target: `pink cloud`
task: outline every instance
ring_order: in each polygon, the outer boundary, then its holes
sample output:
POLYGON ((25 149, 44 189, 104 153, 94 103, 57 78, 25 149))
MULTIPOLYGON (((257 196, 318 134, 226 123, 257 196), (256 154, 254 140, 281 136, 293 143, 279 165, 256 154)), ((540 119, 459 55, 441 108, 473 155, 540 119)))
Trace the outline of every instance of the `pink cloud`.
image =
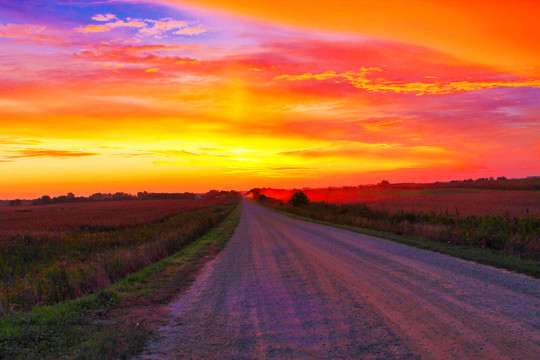
POLYGON ((129 21, 118 20, 114 22, 110 22, 105 24, 93 25, 81 26, 75 30, 82 33, 88 33, 107 32, 112 30, 112 29, 124 27, 129 28, 143 28, 147 25, 144 21, 133 19, 129 21))
POLYGON ((113 20, 118 18, 114 15, 109 13, 106 14, 96 14, 92 19, 96 21, 101 21, 103 22, 113 20))
POLYGON ((10 24, 4 25, 0 24, 0 37, 15 39, 18 39, 34 41, 52 41, 57 42, 64 41, 65 38, 54 36, 52 31, 49 31, 46 26, 26 24, 10 24))
POLYGON ((188 27, 184 28, 173 33, 180 35, 190 35, 190 36, 199 34, 203 33, 207 31, 207 29, 199 27, 194 27, 196 28, 191 27, 188 27))
POLYGON ((158 20, 144 19, 146 20, 128 18, 125 20, 121 20, 112 14, 105 14, 107 15, 98 14, 93 17, 92 20, 104 22, 111 20, 117 20, 101 24, 92 24, 85 26, 82 25, 75 29, 77 32, 86 33, 92 33, 107 32, 117 28, 134 28, 138 29, 138 33, 143 36, 158 38, 162 38, 169 32, 173 31, 174 34, 181 35, 196 35, 208 31, 208 28, 200 26, 194 27, 190 27, 186 21, 176 20, 169 18, 158 20))

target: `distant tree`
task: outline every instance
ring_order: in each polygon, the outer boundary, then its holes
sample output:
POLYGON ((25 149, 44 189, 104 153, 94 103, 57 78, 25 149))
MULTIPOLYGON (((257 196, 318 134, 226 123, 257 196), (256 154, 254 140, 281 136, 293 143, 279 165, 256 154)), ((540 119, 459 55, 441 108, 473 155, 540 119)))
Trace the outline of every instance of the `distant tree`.
POLYGON ((44 204, 50 204, 51 202, 51 197, 47 195, 45 195, 41 197, 41 203, 44 204))
POLYGON ((219 196, 220 194, 221 193, 217 190, 213 189, 211 190, 206 193, 206 197, 210 198, 214 198, 219 196))
POLYGON ((260 189, 256 188, 251 189, 248 193, 249 196, 250 192, 252 196, 250 197, 254 200, 257 200, 260 194, 260 189))
POLYGON ((95 193, 91 195, 88 198, 89 201, 100 201, 104 200, 104 194, 100 193, 95 193))
POLYGON ((10 202, 10 206, 18 206, 22 205, 22 200, 18 199, 14 199, 16 200, 11 200, 10 202))
POLYGON ((389 186, 390 184, 388 180, 383 180, 378 184, 381 186, 389 186))
POLYGON ((300 191, 297 191, 296 193, 295 191, 288 203, 294 206, 299 206, 308 204, 310 200, 309 199, 305 193, 300 191))

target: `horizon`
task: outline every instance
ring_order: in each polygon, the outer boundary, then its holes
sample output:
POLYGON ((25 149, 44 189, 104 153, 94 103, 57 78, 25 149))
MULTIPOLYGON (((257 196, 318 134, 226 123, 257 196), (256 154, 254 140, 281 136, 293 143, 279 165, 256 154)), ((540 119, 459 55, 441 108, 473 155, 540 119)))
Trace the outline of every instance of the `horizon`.
POLYGON ((85 197, 104 189, 118 189, 122 192, 205 192, 212 189, 291 188, 322 188, 375 184, 384 179, 392 183, 426 183, 485 177, 525 178, 540 173, 540 141, 538 135, 540 108, 540 51, 529 44, 540 41, 540 24, 536 18, 540 4, 524 0, 507 3, 452 1, 393 1, 390 7, 373 0, 324 2, 301 0, 257 4, 241 0, 152 0, 79 3, 61 0, 16 3, 0 0, 0 42, 3 54, 0 60, 0 174, 0 199, 33 199, 44 195, 59 196, 69 191, 85 197))
MULTIPOLYGON (((128 195, 136 196, 140 192, 157 193, 172 194, 191 193, 197 195, 202 195, 212 191, 235 191, 241 194, 245 194, 254 189, 288 190, 298 190, 302 191, 307 190, 315 190, 336 189, 362 187, 368 187, 377 186, 381 183, 388 180, 382 178, 379 182, 372 183, 341 185, 334 185, 323 187, 317 187, 301 186, 286 188, 279 188, 264 186, 251 187, 249 190, 245 189, 230 189, 214 188, 201 191, 188 191, 176 190, 160 192, 156 191, 141 190, 129 191, 92 191, 87 193, 79 194, 69 191, 65 191, 60 193, 48 194, 42 194, 32 197, 25 198, 16 196, 11 198, 0 198, 2 202, 13 200, 29 201, 41 198, 43 196, 48 196, 53 197, 64 196, 69 193, 73 193, 77 197, 88 197, 94 194, 107 194, 124 193, 128 195)), ((534 179, 539 179, 540 176, 531 175, 520 178, 508 178, 503 175, 495 177, 486 177, 463 179, 442 180, 427 182, 412 182, 408 181, 398 182, 391 182, 390 180, 388 185, 405 185, 409 184, 420 185, 427 185, 441 183, 461 182, 465 183, 471 181, 496 181, 502 178, 508 181, 534 179)))

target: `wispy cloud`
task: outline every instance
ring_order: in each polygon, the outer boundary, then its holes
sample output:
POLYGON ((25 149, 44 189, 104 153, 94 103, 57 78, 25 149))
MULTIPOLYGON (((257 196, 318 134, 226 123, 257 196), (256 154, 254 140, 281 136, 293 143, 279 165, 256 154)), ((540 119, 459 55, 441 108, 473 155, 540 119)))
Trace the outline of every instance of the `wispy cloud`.
POLYGON ((114 15, 110 13, 106 13, 108 14, 97 14, 91 18, 94 19, 92 20, 104 22, 116 19, 118 18, 114 15))
POLYGON ((133 28, 137 30, 139 36, 143 36, 157 38, 163 38, 170 34, 181 35, 189 35, 191 36, 201 34, 210 30, 207 27, 200 25, 193 27, 190 26, 188 21, 167 18, 159 20, 126 18, 125 20, 118 19, 115 15, 111 14, 102 15, 98 14, 91 19, 101 22, 107 22, 104 24, 91 24, 84 26, 82 25, 74 29, 75 31, 86 34, 91 33, 97 33, 108 32, 118 28, 133 28))
POLYGON ((4 160, 10 160, 24 158, 48 158, 46 157, 55 158, 73 158, 95 156, 100 155, 99 153, 83 151, 73 150, 64 150, 41 148, 28 148, 24 149, 14 149, 8 150, 6 154, 0 156, 3 156, 4 160))
POLYGON ((439 81, 431 82, 407 82, 386 80, 380 77, 374 78, 369 78, 368 75, 372 72, 382 72, 381 68, 363 68, 358 72, 351 71, 343 73, 337 73, 333 71, 329 71, 321 73, 305 73, 297 75, 282 74, 274 77, 274 80, 300 81, 313 80, 321 81, 332 80, 340 82, 345 82, 356 88, 372 92, 412 93, 418 95, 442 95, 465 91, 474 91, 505 87, 511 88, 526 87, 540 88, 540 80, 493 81, 459 81, 443 82, 439 81))
POLYGON ((29 24, 12 24, 11 23, 4 25, 0 23, 0 37, 28 41, 37 41, 58 42, 65 41, 65 38, 57 35, 54 31, 48 30, 46 26, 29 24))
POLYGON ((126 21, 122 20, 118 20, 113 22, 110 22, 105 24, 81 26, 75 29, 75 31, 83 33, 92 33, 107 32, 112 30, 116 28, 131 28, 144 29, 146 25, 147 25, 145 21, 140 20, 136 19, 131 19, 126 21))
POLYGON ((174 33, 174 34, 181 35, 191 35, 189 36, 201 34, 208 31, 208 30, 209 29, 198 26, 196 27, 186 27, 182 29, 175 32, 174 33))

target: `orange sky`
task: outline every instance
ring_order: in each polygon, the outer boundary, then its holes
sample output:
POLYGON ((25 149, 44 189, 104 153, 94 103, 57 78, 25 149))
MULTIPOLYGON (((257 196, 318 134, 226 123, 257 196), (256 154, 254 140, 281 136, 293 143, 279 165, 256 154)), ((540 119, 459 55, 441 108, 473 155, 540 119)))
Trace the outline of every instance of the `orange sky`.
POLYGON ((239 190, 265 186, 286 187, 354 185, 381 181, 429 181, 491 176, 521 177, 540 173, 540 120, 539 27, 533 16, 539 12, 533 1, 504 2, 426 1, 391 2, 369 1, 280 1, 255 3, 244 1, 122 1, 81 5, 63 0, 11 4, 0 7, 0 174, 0 199, 64 194, 71 191, 78 195, 114 191, 204 191, 214 188, 239 190))

